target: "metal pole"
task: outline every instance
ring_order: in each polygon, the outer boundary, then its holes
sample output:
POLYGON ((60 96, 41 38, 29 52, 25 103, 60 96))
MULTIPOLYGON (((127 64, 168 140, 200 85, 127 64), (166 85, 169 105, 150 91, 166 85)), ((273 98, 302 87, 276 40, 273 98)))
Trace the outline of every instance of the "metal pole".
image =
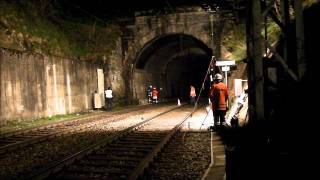
POLYGON ((282 0, 280 1, 281 15, 282 16, 281 19, 283 26, 284 24, 283 36, 284 40, 283 49, 283 58, 287 63, 288 59, 288 26, 290 22, 289 11, 289 4, 288 0, 282 0))
POLYGON ((228 84, 226 83, 228 83, 227 78, 228 78, 227 75, 227 71, 225 71, 225 83, 228 88, 228 84))
POLYGON ((250 81, 249 85, 251 102, 250 103, 250 109, 252 117, 255 121, 259 121, 264 119, 264 84, 262 54, 263 50, 262 42, 263 44, 263 38, 261 34, 263 19, 262 20, 261 7, 260 0, 255 1, 249 1, 251 4, 251 9, 250 13, 251 17, 250 22, 250 34, 252 38, 249 43, 249 67, 249 81, 250 81))
MULTIPOLYGON (((228 76, 227 72, 229 71, 225 71, 225 84, 227 87, 228 90, 228 81, 227 78, 228 80, 227 74, 228 76)), ((229 107, 229 98, 227 101, 227 107, 229 107)))
POLYGON ((211 163, 209 164, 214 165, 214 152, 213 141, 214 133, 212 128, 210 135, 211 133, 211 163))
POLYGON ((296 26, 296 41, 297 55, 298 73, 299 79, 303 78, 305 74, 306 70, 305 56, 304 47, 304 40, 305 42, 304 33, 304 28, 303 13, 302 0, 295 0, 294 3, 295 14, 296 26))
POLYGON ((254 70, 255 70, 254 74, 255 82, 255 102, 256 108, 255 106, 256 111, 255 112, 257 121, 258 120, 263 120, 264 118, 264 84, 263 69, 262 48, 262 44, 263 40, 261 34, 262 25, 261 22, 261 8, 260 1, 253 1, 253 25, 254 47, 254 57, 253 55, 254 61, 254 70))
POLYGON ((213 23, 214 19, 214 17, 211 11, 210 14, 210 18, 211 32, 212 46, 213 52, 215 52, 214 39, 214 28, 212 27, 214 27, 213 23))

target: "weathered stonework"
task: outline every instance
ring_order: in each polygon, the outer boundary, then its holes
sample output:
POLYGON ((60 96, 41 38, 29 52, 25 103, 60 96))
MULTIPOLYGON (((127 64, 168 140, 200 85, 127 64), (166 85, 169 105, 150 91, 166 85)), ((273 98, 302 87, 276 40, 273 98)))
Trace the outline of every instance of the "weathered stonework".
MULTIPOLYGON (((148 72, 142 69, 137 71, 136 66, 138 54, 142 51, 144 47, 151 45, 150 42, 156 39, 166 35, 179 34, 191 35, 196 39, 201 41, 209 47, 214 50, 217 48, 212 46, 215 45, 212 41, 210 23, 209 18, 209 14, 201 10, 197 10, 199 11, 163 15, 155 16, 139 16, 135 17, 135 23, 129 27, 127 27, 132 33, 132 39, 127 40, 128 48, 125 53, 125 63, 127 63, 134 66, 133 71, 129 78, 132 78, 132 83, 130 90, 135 99, 138 99, 142 102, 144 102, 146 98, 146 89, 150 84, 155 85, 163 89, 162 97, 166 96, 166 80, 164 75, 157 72, 148 72)), ((213 22, 218 22, 219 19, 215 18, 213 22)), ((217 29, 217 27, 213 27, 213 30, 217 29)))
POLYGON ((119 38, 116 45, 116 49, 112 52, 112 54, 107 57, 105 57, 104 71, 105 77, 105 88, 109 87, 110 86, 112 88, 114 96, 114 103, 116 106, 119 102, 117 100, 125 98, 125 89, 126 85, 124 79, 122 75, 124 70, 123 68, 124 64, 122 56, 121 41, 119 38))

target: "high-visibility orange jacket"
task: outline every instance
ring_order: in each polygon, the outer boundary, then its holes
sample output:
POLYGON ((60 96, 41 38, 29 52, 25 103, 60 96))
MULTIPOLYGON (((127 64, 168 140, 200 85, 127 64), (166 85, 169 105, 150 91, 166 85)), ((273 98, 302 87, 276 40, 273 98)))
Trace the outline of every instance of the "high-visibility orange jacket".
POLYGON ((192 97, 196 97, 196 91, 194 87, 192 85, 190 88, 190 96, 192 97))
POLYGON ((214 83, 211 87, 210 92, 210 99, 212 103, 212 109, 215 110, 227 110, 228 91, 227 87, 224 83, 220 82, 215 84, 214 83))
POLYGON ((152 92, 152 97, 157 97, 158 95, 158 91, 155 89, 153 89, 152 92))

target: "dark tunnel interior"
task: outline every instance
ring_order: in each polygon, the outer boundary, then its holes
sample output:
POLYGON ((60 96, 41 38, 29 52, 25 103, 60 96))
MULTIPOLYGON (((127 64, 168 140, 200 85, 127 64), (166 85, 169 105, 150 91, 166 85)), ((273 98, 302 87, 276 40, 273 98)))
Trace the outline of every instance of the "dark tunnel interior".
MULTIPOLYGON (((136 68, 145 70, 148 73, 150 73, 154 76, 158 76, 164 84, 168 98, 179 98, 184 100, 188 99, 190 86, 193 85, 196 89, 197 93, 199 93, 207 71, 211 58, 212 50, 201 41, 191 35, 181 34, 167 34, 156 38, 147 43, 138 56, 136 63, 136 68)), ((204 89, 201 94, 201 96, 206 96, 209 89, 209 83, 206 79, 204 89)), ((159 82, 155 85, 159 84, 161 83, 159 82)))
MULTIPOLYGON (((170 91, 171 98, 179 97, 179 98, 184 100, 189 97, 189 89, 191 84, 196 88, 196 92, 199 93, 203 81, 209 64, 209 60, 207 56, 203 55, 186 54, 188 55, 176 57, 168 63, 166 75, 167 75, 167 84, 169 84, 170 89, 167 90, 170 91)), ((208 92, 209 87, 209 83, 206 79, 205 84, 205 88, 201 94, 202 96, 206 96, 208 92)))

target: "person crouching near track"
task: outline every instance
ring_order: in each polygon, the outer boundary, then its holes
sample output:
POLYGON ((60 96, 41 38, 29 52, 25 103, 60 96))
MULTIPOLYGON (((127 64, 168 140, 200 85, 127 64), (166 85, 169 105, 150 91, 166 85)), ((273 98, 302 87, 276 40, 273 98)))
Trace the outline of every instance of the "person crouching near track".
POLYGON ((220 126, 221 125, 225 125, 225 117, 227 109, 228 94, 228 90, 226 85, 223 83, 222 82, 222 75, 220 74, 215 74, 214 78, 214 83, 211 87, 210 92, 210 99, 212 104, 212 108, 214 120, 214 126, 217 127, 219 121, 220 126))

